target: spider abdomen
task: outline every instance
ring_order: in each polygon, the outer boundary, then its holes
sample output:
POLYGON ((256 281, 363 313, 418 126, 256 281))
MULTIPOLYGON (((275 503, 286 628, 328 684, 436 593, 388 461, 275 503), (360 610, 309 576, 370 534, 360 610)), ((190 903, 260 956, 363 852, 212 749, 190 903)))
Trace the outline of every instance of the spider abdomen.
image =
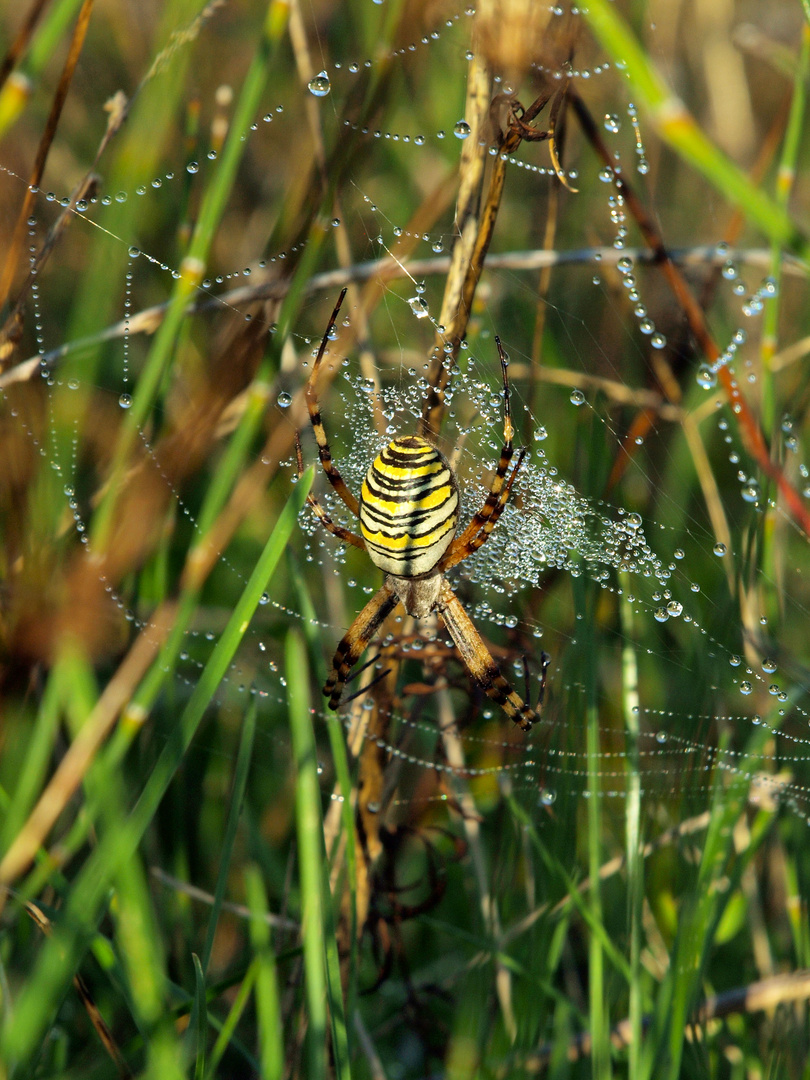
POLYGON ((377 566, 395 577, 417 577, 433 570, 452 541, 458 520, 459 497, 455 477, 445 457, 427 441, 416 435, 396 439, 387 445, 373 463, 362 486, 359 513, 362 534, 370 557, 377 566))

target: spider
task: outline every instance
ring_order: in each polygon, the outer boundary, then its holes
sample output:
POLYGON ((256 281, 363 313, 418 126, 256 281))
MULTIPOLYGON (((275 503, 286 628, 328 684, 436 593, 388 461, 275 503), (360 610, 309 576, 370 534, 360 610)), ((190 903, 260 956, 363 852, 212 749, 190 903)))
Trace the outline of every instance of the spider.
MULTIPOLYGON (((343 541, 366 551, 374 563, 386 573, 384 584, 355 619, 338 646, 323 691, 332 710, 338 709, 348 676, 384 620, 401 602, 407 614, 421 619, 435 611, 450 634, 469 674, 521 729, 528 731, 540 715, 550 657, 542 653, 541 688, 536 710, 526 703, 506 680, 446 578, 445 571, 460 563, 485 543, 503 511, 525 455, 524 447, 507 481, 506 476, 513 453, 508 363, 499 338, 495 337, 502 368, 504 403, 504 443, 495 475, 484 504, 458 536, 459 486, 447 459, 431 443, 417 435, 397 437, 386 446, 372 464, 362 486, 360 501, 352 494, 333 461, 315 390, 321 362, 347 290, 342 290, 322 340, 306 386, 306 400, 322 467, 335 492, 353 515, 359 519, 361 536, 333 521, 324 508, 311 493, 307 501, 326 529, 343 541)), ((303 468, 299 444, 299 471, 303 468)))

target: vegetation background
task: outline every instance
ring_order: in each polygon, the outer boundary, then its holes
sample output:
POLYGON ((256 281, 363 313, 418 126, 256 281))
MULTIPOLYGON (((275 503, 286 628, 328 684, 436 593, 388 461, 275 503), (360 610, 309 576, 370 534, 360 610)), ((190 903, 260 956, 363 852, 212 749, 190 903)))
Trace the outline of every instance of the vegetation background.
POLYGON ((589 0, 587 11, 508 0, 465 6, 419 0, 81 2, 35 0, 0 10, 0 496, 2 528, 0 794, 0 1076, 5 1077, 559 1077, 809 1076, 808 649, 808 188, 805 128, 810 12, 796 0, 589 0), (527 738, 475 689, 435 625, 391 620, 362 680, 369 688, 332 715, 319 694, 336 644, 380 579, 362 552, 342 552, 302 508, 315 470, 298 475, 294 433, 302 429, 304 465, 317 460, 302 392, 312 358, 342 285, 350 287, 318 386, 335 457, 355 490, 381 441, 413 426, 427 401, 432 434, 455 459, 468 515, 481 500, 504 436, 495 332, 508 350, 517 445, 531 447, 504 520, 452 582, 509 677, 536 685, 541 645, 552 658, 542 720, 527 738))

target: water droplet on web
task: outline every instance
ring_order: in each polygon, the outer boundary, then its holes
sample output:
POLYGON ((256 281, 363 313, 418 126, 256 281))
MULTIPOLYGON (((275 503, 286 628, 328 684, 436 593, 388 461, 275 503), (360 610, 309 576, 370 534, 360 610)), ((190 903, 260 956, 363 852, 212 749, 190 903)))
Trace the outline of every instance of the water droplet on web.
POLYGON ((576 406, 579 406, 585 403, 585 397, 584 393, 580 390, 574 390, 570 396, 570 402, 576 406))
POLYGON ((127 393, 122 393, 119 397, 118 401, 119 405, 122 409, 130 409, 132 402, 132 397, 127 393))
POLYGON ((763 671, 767 673, 772 673, 777 670, 777 666, 776 662, 772 659, 767 659, 763 661, 762 666, 763 671))
POLYGON ((729 662, 730 666, 734 667, 738 667, 742 662, 741 657, 736 654, 732 654, 729 658, 729 662))
POLYGON ((605 114, 604 123, 605 130, 611 133, 617 133, 620 129, 620 118, 615 114, 605 114))
POLYGON ((427 301, 421 296, 415 296, 407 300, 410 306, 412 311, 417 318, 421 319, 428 316, 428 308, 427 301))
POLYGON ((454 125, 453 132, 456 137, 461 140, 468 138, 471 133, 470 125, 465 120, 460 120, 454 125))
POLYGON ((727 551, 726 544, 719 542, 713 546, 713 552, 714 554, 721 557, 725 555, 727 551))
POLYGON ((286 408, 290 406, 292 399, 289 393, 282 391, 278 396, 277 401, 278 405, 282 408, 286 408))
POLYGON ((115 196, 115 200, 119 203, 123 203, 127 201, 127 193, 123 191, 119 191, 115 196))
POLYGON ((681 603, 673 600, 667 604, 667 611, 670 617, 678 617, 682 614, 683 608, 681 603))
POLYGON ((642 525, 642 518, 637 512, 632 512, 626 516, 625 521, 628 527, 634 530, 640 529, 642 525))
POLYGON ((331 87, 331 83, 325 70, 320 73, 308 82, 308 90, 316 97, 325 97, 330 93, 331 87))
POLYGON ((190 174, 196 174, 199 170, 199 164, 195 161, 190 161, 186 167, 186 171, 190 174))
POLYGON ((545 440, 548 436, 548 430, 542 425, 535 429, 533 435, 534 441, 538 441, 537 442, 545 440))
POLYGON ((717 375, 707 363, 703 363, 699 365, 696 377, 697 384, 704 389, 713 389, 717 384, 717 375))
POLYGON ((550 806, 556 801, 556 792, 550 789, 544 789, 540 792, 538 800, 541 805, 550 806))
POLYGON ((749 681, 745 680, 746 681, 741 682, 739 687, 740 691, 743 695, 750 695, 753 691, 753 686, 749 681))

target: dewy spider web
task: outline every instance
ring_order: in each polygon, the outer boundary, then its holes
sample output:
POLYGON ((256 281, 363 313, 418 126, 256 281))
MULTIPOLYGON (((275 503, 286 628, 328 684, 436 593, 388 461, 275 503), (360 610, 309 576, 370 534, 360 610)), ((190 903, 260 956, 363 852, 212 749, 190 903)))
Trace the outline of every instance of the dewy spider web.
MULTIPOLYGON (((543 454, 547 434, 553 443, 560 429, 578 423, 584 405, 604 431, 612 453, 617 451, 621 435, 615 421, 591 405, 586 392, 574 388, 537 413, 525 402, 530 429, 538 434, 503 518, 486 546, 459 570, 460 585, 479 597, 472 607, 476 620, 522 634, 524 649, 542 635, 543 643, 555 656, 553 697, 560 703, 577 682, 565 674, 566 643, 576 638, 576 622, 566 617, 560 622, 520 599, 550 571, 592 579, 610 600, 630 594, 641 618, 651 625, 681 618, 675 641, 686 639, 685 653, 707 649, 725 657, 729 674, 710 688, 724 699, 747 704, 749 683, 758 692, 771 683, 772 663, 767 655, 763 672, 750 668, 739 658, 745 627, 738 621, 727 636, 702 624, 712 620, 713 595, 723 576, 709 560, 668 550, 669 523, 645 519, 620 504, 608 506, 595 496, 582 494, 565 476, 553 453, 543 454)), ((390 286, 390 324, 398 335, 400 363, 393 386, 384 384, 377 404, 386 424, 385 435, 374 426, 369 406, 377 391, 365 373, 357 373, 353 356, 331 395, 330 426, 337 446, 346 449, 340 464, 355 491, 378 447, 394 430, 408 430, 417 417, 426 386, 420 370, 427 348, 410 285, 401 291, 390 286)), ((492 328, 509 338, 497 321, 497 304, 492 300, 488 321, 462 359, 449 402, 451 415, 442 436, 451 451, 459 442, 464 509, 467 519, 482 497, 481 471, 497 452, 501 409, 491 335, 492 328), (477 450, 470 446, 482 434, 477 450)), ((647 721, 655 717, 654 730, 643 732, 650 797, 677 786, 698 797, 712 782, 703 769, 713 766, 734 770, 738 751, 718 748, 711 729, 723 725, 743 728, 755 719, 748 714, 729 718, 724 709, 703 714, 666 709, 667 693, 641 705, 647 721), (686 756, 695 764, 692 772, 671 763, 686 756)), ((523 784, 545 794, 554 789, 554 776, 562 776, 583 790, 586 772, 581 747, 568 750, 551 745, 527 758, 524 747, 493 731, 498 719, 484 713, 488 735, 463 732, 474 758, 482 746, 510 755, 512 760, 485 767, 470 763, 470 774, 520 775, 523 784)), ((115 241, 131 254, 121 290, 127 299, 126 318, 137 314, 139 290, 160 297, 179 268, 144 247, 141 259, 138 235, 115 235, 115 241)), ((404 755, 423 771, 446 768, 432 742, 432 725, 403 713, 398 717, 404 741, 387 746, 394 756, 404 755), (428 734, 428 747, 422 754, 402 749, 414 731, 428 734)), ((99 211, 138 197, 153 206, 176 183, 201 173, 197 158, 168 167, 148 185, 100 197, 99 211)), ((284 686, 263 629, 246 647, 266 669, 254 673, 252 662, 245 665, 260 698, 284 701, 284 686)), ((77 433, 65 459, 62 445, 44 443, 23 412, 10 403, 8 417, 59 474, 73 474, 79 449, 77 433)), ((659 349, 665 341, 650 319, 630 266, 620 266, 622 287, 626 290, 639 333, 630 333, 637 354, 645 336, 659 349)), ((361 200, 346 212, 373 237, 380 233, 388 247, 415 231, 385 221, 386 201, 380 196, 381 218, 361 200)), ((62 345, 47 322, 50 284, 47 274, 32 292, 37 343, 42 353, 62 345)), ((769 721, 781 765, 802 773, 805 741, 801 733, 780 733, 778 720, 769 721)), ((331 554, 342 581, 349 586, 347 608, 370 591, 370 568, 331 554), (352 589, 353 578, 363 583, 352 589)), ((133 337, 126 332, 116 353, 122 373, 112 378, 111 397, 125 409, 129 404, 133 337)), ((178 677, 192 685, 215 630, 189 631, 187 657, 178 677)), ((664 665, 687 678, 690 661, 680 659, 671 639, 653 639, 646 649, 664 665)), ((258 271, 288 253, 278 252, 214 275, 202 285, 207 292, 245 275, 250 263, 258 271)), ((407 134, 373 129, 363 137, 419 153, 427 140, 418 132, 407 134)), ((608 784, 621 776, 622 751, 602 750, 604 793, 621 795, 622 783, 608 784)), ((772 785, 802 817, 807 814, 804 785, 775 775, 772 785)), ((604 267, 595 266, 593 290, 614 314, 623 319, 624 300, 603 288, 604 267)), ((625 213, 612 191, 608 196, 608 215, 617 240, 623 242, 627 226, 625 213)), ((684 530, 698 552, 716 543, 696 515, 684 530)), ((435 253, 450 243, 452 226, 417 233, 435 253)), ((319 332, 317 320, 307 320, 307 330, 294 334, 301 363, 319 332)), ((753 506, 759 498, 751 465, 741 468, 740 486, 744 501, 753 506)), ((571 336, 570 370, 589 373, 592 359, 571 336)), ((528 287, 503 273, 493 276, 493 289, 503 295, 509 287, 528 297, 528 287)), ((806 727, 806 701, 775 683, 774 700, 789 694, 791 706, 806 727)), ((584 324, 582 314, 557 302, 548 306, 560 322, 584 324)), ((51 194, 40 194, 31 239, 50 204, 63 203, 65 196, 51 194)), ((725 362, 730 362, 746 342, 738 327, 729 332, 725 362)), ((319 613, 326 651, 339 628, 332 615, 319 613)), ((83 527, 83 513, 69 483, 64 498, 78 529, 83 527)), ((732 464, 739 464, 744 451, 736 445, 725 408, 721 408, 724 437, 732 439, 732 464)), ((804 618, 800 597, 783 588, 779 597, 796 618, 804 618)), ((284 621, 298 615, 291 599, 268 599, 284 621)), ((634 107, 627 109, 640 160, 647 164, 634 107)), ((527 350, 509 341, 513 367, 530 365, 527 350)), ((294 361, 284 365, 284 386, 297 387, 301 374, 294 361)), ((277 422, 284 425, 291 391, 279 388, 277 422)), ((650 488, 664 479, 636 461, 633 466, 650 488)), ((330 548, 305 520, 311 551, 330 548)), ((264 125, 284 123, 283 105, 264 113, 264 125)), ((174 493, 183 514, 194 529, 194 513, 179 490, 174 493)), ((765 282, 750 293, 756 305, 773 293, 765 282)), ((700 384, 711 390, 717 371, 700 370, 700 384)), ((619 112, 606 117, 606 130, 618 133, 621 123, 619 112)), ((740 274, 730 258, 723 277, 736 285, 740 274)), ((221 559, 222 568, 239 578, 242 574, 226 553, 221 559)), ((240 674, 236 672, 221 693, 224 700, 234 687, 239 694, 240 674)), ((604 656, 618 664, 618 648, 629 639, 617 631, 615 651, 604 656)), ((619 386, 633 392, 621 370, 608 373, 619 386)), ((565 726, 564 709, 559 705, 548 726, 565 726)), ((145 427, 140 433, 146 454, 152 453, 152 436, 145 427)), ((148 624, 148 613, 132 613, 136 625, 148 624)), ((785 422, 785 434, 796 443, 789 417, 785 422)), ((337 78, 331 85, 333 102, 340 93, 337 78)), ((412 656, 420 652, 417 639, 408 646, 412 656)), ((541 172, 534 171, 529 182, 540 183, 541 172)), ((332 350, 344 362, 337 339, 332 350)), ((59 367, 49 378, 59 385, 59 367)), ((361 193, 366 178, 355 176, 361 193)), ((513 376, 516 395, 521 393, 520 382, 513 376)), ((528 162, 515 158, 525 174, 528 162)), ((613 729, 608 724, 602 732, 608 739, 613 729)), ((512 651, 519 664, 520 647, 512 651)))

